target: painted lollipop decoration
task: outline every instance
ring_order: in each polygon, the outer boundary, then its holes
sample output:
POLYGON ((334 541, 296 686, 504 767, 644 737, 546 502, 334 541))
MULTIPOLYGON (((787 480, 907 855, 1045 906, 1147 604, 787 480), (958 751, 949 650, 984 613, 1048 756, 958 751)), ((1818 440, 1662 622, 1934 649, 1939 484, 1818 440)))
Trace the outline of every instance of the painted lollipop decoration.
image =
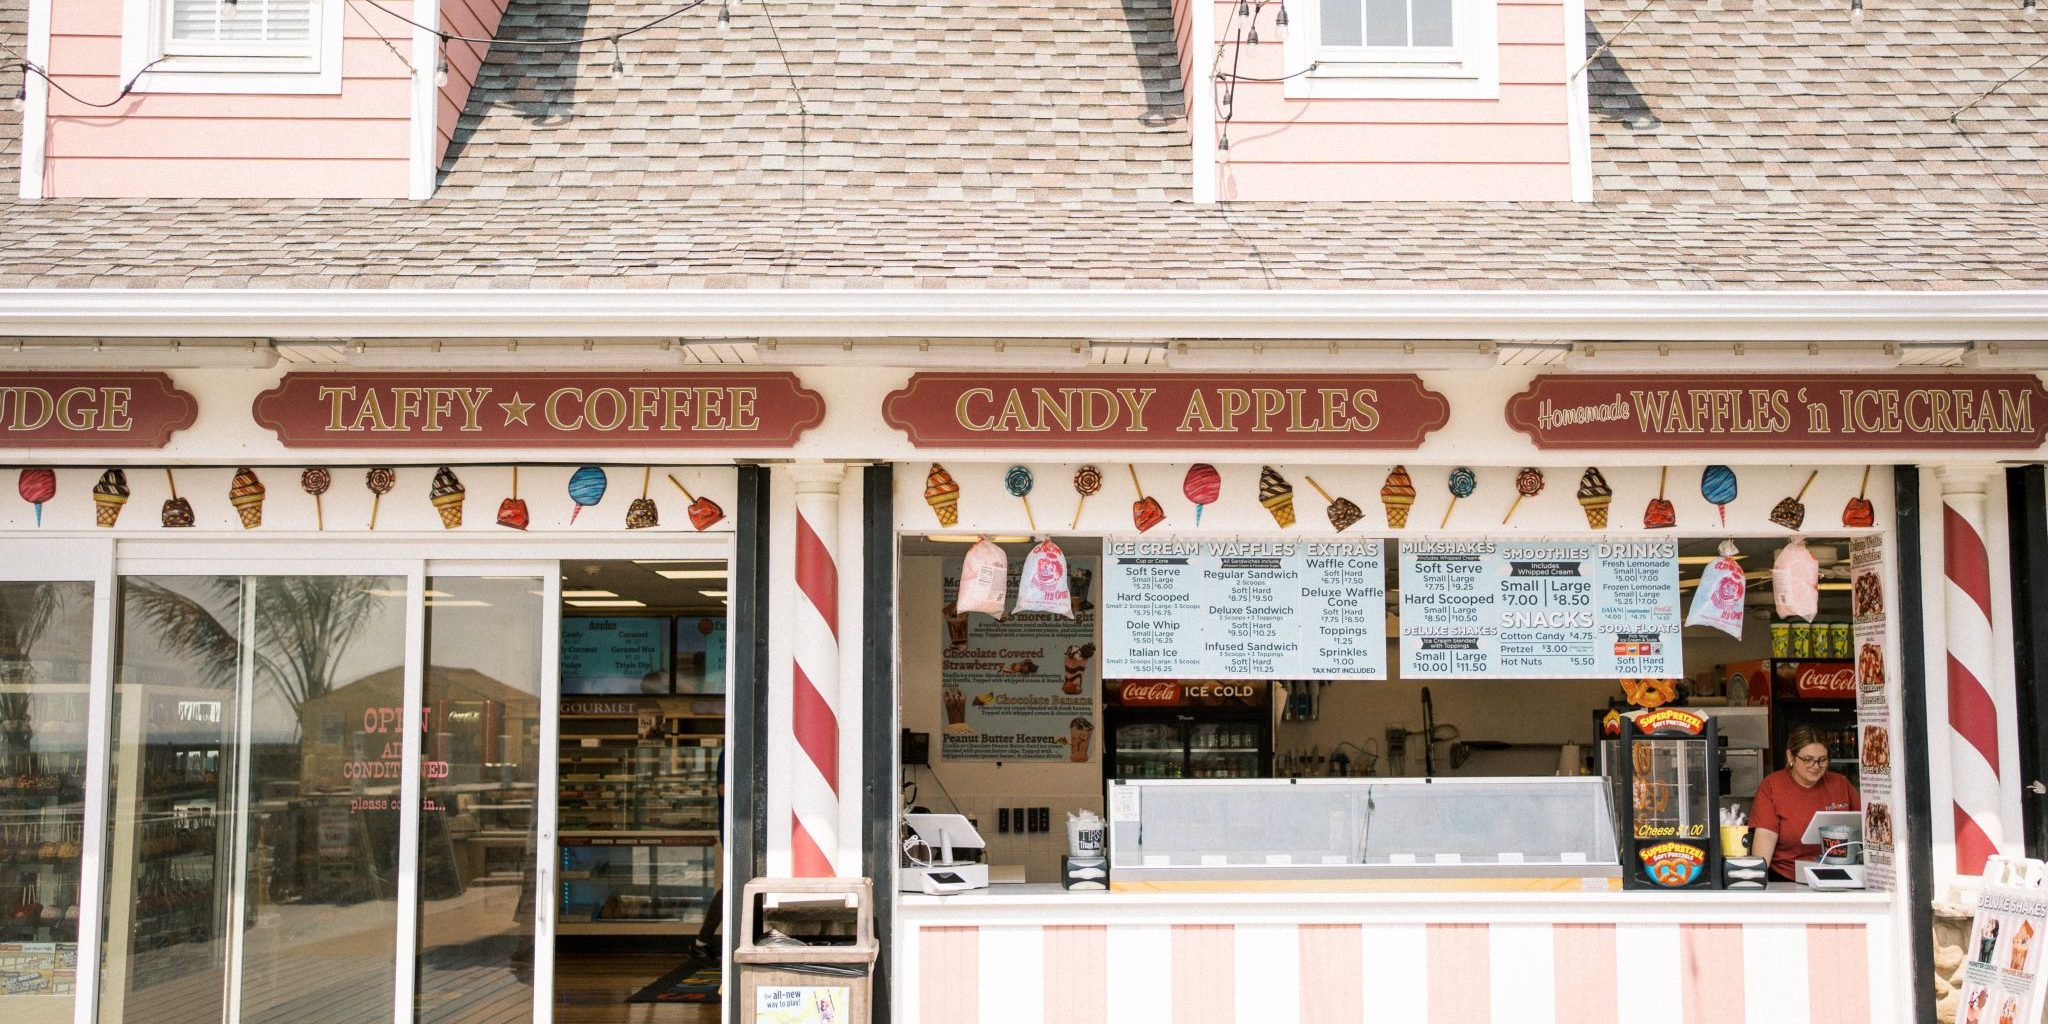
POLYGON ((1798 531, 1802 525, 1806 511, 1803 501, 1804 495, 1818 474, 1818 469, 1811 471, 1809 476, 1796 495, 1782 500, 1774 506, 1769 516, 1770 521, 1789 530, 1798 531))
POLYGON ((33 504, 36 524, 39 528, 42 521, 42 505, 54 498, 56 491, 56 477, 53 469, 44 467, 23 469, 19 477, 18 488, 21 498, 33 504))
POLYGON ((1722 526, 1726 527, 1726 505, 1733 502, 1738 494, 1737 478, 1731 468, 1725 465, 1710 465, 1703 471, 1701 489, 1703 497, 1709 502, 1717 506, 1722 526))
POLYGON ((369 530, 375 530, 381 504, 381 497, 392 490, 395 485, 396 475, 394 470, 388 467, 375 467, 366 472, 366 485, 373 495, 373 507, 369 522, 369 530))
POLYGON ((1874 505, 1866 496, 1871 467, 1867 465, 1864 470, 1858 495, 1847 502, 1842 515, 1842 526, 1854 528, 1873 528, 1875 521, 1874 505))
POLYGON ((725 514, 720 506, 708 498, 695 496, 671 474, 667 474, 668 479, 691 503, 687 509, 687 515, 694 528, 701 532, 724 518, 725 514))
POLYGON ((1334 498, 1311 477, 1305 475, 1304 479, 1328 503, 1326 511, 1330 522, 1337 532, 1341 533, 1362 520, 1364 512, 1357 504, 1346 498, 1334 498))
POLYGON ((331 488, 332 480, 330 472, 322 468, 308 468, 302 472, 300 483, 303 491, 314 498, 316 506, 316 528, 324 532, 324 510, 322 506, 322 496, 331 488))
POLYGON ((1440 523, 1440 530, 1446 527, 1458 500, 1472 496, 1476 491, 1476 475, 1469 467, 1457 467, 1451 471, 1448 477, 1448 489, 1451 495, 1451 501, 1440 523))
POLYGON ((1007 490, 1022 502, 1032 532, 1036 533, 1035 517, 1028 502, 1028 496, 1034 485, 1034 479, 1030 470, 1021 464, 1010 468, 1005 474, 1004 483, 1007 490))
POLYGON ((195 525, 196 517, 193 509, 188 500, 178 495, 172 471, 168 468, 165 470, 171 496, 164 502, 161 513, 161 524, 167 528, 189 528, 195 525))
POLYGON ((1100 490, 1103 483, 1100 471, 1093 464, 1079 467, 1074 476, 1074 486, 1079 496, 1072 528, 1077 528, 1086 499, 1100 490))
POLYGON ((1271 513, 1280 528, 1292 527, 1296 521, 1294 505, 1294 487, 1271 466, 1262 466, 1259 484, 1259 501, 1271 513))
POLYGON ((1515 481, 1517 496, 1503 519, 1503 525, 1507 524, 1523 499, 1534 496, 1542 491, 1544 486, 1544 478, 1541 470, 1534 467, 1525 467, 1518 472, 1515 481))
POLYGON ((643 468, 643 486, 641 496, 630 502, 625 521, 626 529, 643 529, 659 526, 658 508, 647 492, 651 481, 651 466, 643 468))
POLYGON ((570 521, 572 526, 583 508, 597 505, 603 499, 608 483, 604 470, 596 466, 583 466, 576 470, 568 483, 568 493, 574 505, 570 521))
POLYGON ((96 525, 103 528, 111 528, 115 526, 122 509, 130 498, 130 491, 124 471, 118 468, 110 468, 104 472, 92 491, 96 515, 96 525))
POLYGON ((1195 506, 1195 525, 1199 527, 1206 504, 1215 502, 1219 498, 1221 481, 1220 474, 1212 464, 1200 463, 1190 467, 1183 483, 1184 494, 1195 506))
POLYGON ((496 525, 523 531, 530 525, 529 511, 526 502, 518 497, 518 467, 514 465, 512 469, 511 496, 502 500, 496 516, 496 525))
POLYGON ((1675 506, 1665 496, 1665 489, 1668 472, 1668 467, 1660 467, 1660 479, 1658 495, 1649 501, 1644 514, 1644 528, 1649 529, 1674 528, 1676 523, 1675 506))
POLYGON ((1145 495, 1134 464, 1128 467, 1136 490, 1139 496, 1137 501, 1133 503, 1133 520, 1138 530, 1142 533, 1164 521, 1165 515, 1157 499, 1145 495))

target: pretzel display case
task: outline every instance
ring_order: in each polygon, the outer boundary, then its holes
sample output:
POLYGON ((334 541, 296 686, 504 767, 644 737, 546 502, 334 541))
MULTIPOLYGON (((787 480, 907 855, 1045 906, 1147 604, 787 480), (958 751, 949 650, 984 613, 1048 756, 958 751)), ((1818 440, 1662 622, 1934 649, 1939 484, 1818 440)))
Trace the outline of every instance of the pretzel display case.
POLYGON ((1711 717, 1687 709, 1664 708, 1625 715, 1611 712, 1603 724, 1601 751, 1602 769, 1616 821, 1621 823, 1625 886, 1631 888, 1662 889, 1721 888, 1718 819, 1720 799, 1716 723, 1711 717))

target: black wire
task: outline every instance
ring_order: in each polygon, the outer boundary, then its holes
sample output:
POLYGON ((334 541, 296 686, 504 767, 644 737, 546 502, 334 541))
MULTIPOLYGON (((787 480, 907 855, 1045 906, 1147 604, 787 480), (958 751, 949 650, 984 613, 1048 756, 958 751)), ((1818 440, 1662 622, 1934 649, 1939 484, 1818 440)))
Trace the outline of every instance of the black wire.
POLYGON ((675 10, 634 27, 611 33, 561 39, 520 41, 497 38, 467 37, 422 24, 394 11, 375 0, 348 0, 352 3, 363 3, 407 25, 431 33, 444 42, 456 41, 488 45, 530 49, 571 48, 594 42, 616 42, 629 36, 652 29, 704 4, 708 0, 694 0, 675 10))
POLYGON ((1300 71, 1273 78, 1263 78, 1237 75, 1233 72, 1225 72, 1218 70, 1217 79, 1238 82, 1269 83, 1283 82, 1315 71, 1318 66, 1318 62, 1312 62, 1300 71))
POLYGON ((95 103, 84 99, 58 83, 46 70, 25 59, 16 63, 25 75, 31 72, 44 80, 49 87, 81 105, 97 109, 107 109, 119 104, 129 96, 140 77, 168 57, 159 57, 146 64, 124 83, 115 97, 106 103, 95 103))

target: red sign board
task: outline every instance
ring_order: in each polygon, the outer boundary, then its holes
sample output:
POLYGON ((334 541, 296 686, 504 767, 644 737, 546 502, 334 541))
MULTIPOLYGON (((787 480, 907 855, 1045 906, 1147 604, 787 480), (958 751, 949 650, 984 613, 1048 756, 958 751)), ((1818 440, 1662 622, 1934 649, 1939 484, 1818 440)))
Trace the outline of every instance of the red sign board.
POLYGON ((164 373, 93 372, 0 372, 0 448, 162 448, 175 431, 190 427, 197 420, 197 403, 191 395, 177 390, 164 373))
POLYGON ((1232 376, 1181 373, 1059 374, 916 373, 907 386, 884 399, 884 418, 920 448, 1116 447, 1158 449, 1304 448, 1309 449, 1411 448, 1448 421, 1449 403, 1411 374, 1283 374, 1232 376))
POLYGON ((1236 707, 1259 707, 1267 704, 1268 686, 1264 681, 1191 681, 1151 680, 1114 683, 1107 693, 1110 702, 1127 707, 1231 706, 1236 707))
POLYGON ((1797 697, 1805 699, 1853 699, 1856 695, 1854 664, 1844 661, 1840 662, 1798 662, 1793 673, 1793 691, 1797 697))
POLYGON ((612 448, 627 447, 788 447, 824 417, 824 400, 789 373, 361 373, 288 373, 278 386, 258 396, 252 409, 256 422, 275 431, 284 446, 301 448, 518 447, 612 448))
POLYGON ((1542 375, 1507 403, 1508 422, 1545 449, 1811 449, 1864 448, 1946 450, 2035 448, 2048 436, 2048 392, 2032 374, 1867 374, 1775 375, 1667 375, 1595 374, 1542 375))

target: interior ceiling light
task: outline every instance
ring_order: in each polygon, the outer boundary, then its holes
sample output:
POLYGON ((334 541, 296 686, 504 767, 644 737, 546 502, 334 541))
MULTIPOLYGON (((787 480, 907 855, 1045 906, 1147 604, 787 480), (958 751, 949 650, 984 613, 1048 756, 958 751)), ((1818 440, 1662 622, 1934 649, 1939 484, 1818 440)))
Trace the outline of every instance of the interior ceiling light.
POLYGON ((657 570, 657 575, 672 580, 698 580, 723 579, 727 578, 727 571, 723 569, 687 569, 685 570, 657 570))
POLYGON ((565 590, 561 592, 564 598, 611 598, 619 596, 614 592, 600 589, 585 589, 581 590, 565 590))
POLYGON ((630 599, 618 599, 614 600, 565 600, 565 604, 580 608, 632 608, 647 607, 643 601, 630 599))

